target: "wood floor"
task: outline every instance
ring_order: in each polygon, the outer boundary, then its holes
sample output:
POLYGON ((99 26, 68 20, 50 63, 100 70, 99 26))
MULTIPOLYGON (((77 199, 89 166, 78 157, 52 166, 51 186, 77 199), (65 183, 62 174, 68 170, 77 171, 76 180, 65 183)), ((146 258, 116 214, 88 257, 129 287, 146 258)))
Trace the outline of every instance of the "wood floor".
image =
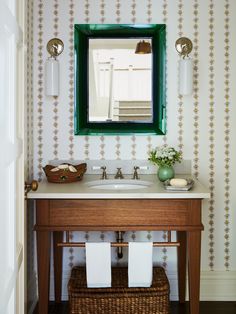
MULTIPOLYGON (((201 302, 200 305, 200 314, 236 314, 236 302, 201 302)), ((51 301, 50 306, 49 314, 67 314, 69 313, 68 308, 68 302, 62 302, 61 304, 57 305, 52 302, 51 301)), ((171 314, 189 314, 188 308, 188 304, 186 303, 185 305, 181 305, 177 302, 172 302, 171 305, 171 314)), ((37 307, 34 312, 34 314, 38 314, 37 307)))

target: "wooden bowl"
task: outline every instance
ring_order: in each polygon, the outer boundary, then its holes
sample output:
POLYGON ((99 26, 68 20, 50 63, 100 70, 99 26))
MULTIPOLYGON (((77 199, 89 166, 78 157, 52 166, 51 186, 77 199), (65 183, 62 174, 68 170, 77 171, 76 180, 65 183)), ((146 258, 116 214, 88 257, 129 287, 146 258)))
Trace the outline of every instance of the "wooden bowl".
POLYGON ((57 170, 59 171, 51 171, 51 170, 56 168, 56 166, 48 165, 46 165, 43 169, 46 175, 48 182, 55 183, 70 183, 82 180, 83 176, 87 169, 87 164, 85 163, 81 163, 83 164, 75 165, 67 164, 68 166, 72 166, 78 171, 74 172, 72 172, 68 169, 70 168, 62 169, 57 170))

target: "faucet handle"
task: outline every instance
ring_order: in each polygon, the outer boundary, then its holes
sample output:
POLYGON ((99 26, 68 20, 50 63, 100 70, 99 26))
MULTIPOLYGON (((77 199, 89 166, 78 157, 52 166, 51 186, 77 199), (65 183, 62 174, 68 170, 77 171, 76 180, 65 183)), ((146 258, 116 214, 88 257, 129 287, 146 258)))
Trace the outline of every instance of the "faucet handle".
POLYGON ((101 169, 102 170, 103 170, 102 176, 101 179, 103 180, 106 179, 104 180, 108 179, 107 176, 106 170, 106 166, 102 166, 101 169))
POLYGON ((138 166, 134 166, 134 171, 132 180, 133 179, 140 179, 139 174, 138 176, 138 171, 137 170, 141 168, 138 166))
POLYGON ((106 166, 93 166, 92 169, 95 170, 102 170, 103 171, 102 174, 101 180, 102 178, 102 180, 107 179, 108 179, 106 171, 106 166))

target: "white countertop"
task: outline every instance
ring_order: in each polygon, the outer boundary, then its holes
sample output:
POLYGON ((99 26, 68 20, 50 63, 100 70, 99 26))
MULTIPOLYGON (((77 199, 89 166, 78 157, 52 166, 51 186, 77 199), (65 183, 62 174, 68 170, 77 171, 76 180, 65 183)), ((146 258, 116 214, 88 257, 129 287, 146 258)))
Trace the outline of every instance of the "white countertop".
MULTIPOLYGON (((158 180, 156 175, 140 175, 140 179, 151 182, 151 186, 140 189, 118 190, 94 189, 88 186, 88 182, 100 179, 101 175, 84 175, 84 180, 73 183, 63 183, 57 184, 53 183, 49 183, 45 180, 39 183, 38 191, 30 191, 27 196, 28 199, 199 199, 210 198, 210 193, 208 189, 201 184, 198 180, 194 179, 195 182, 193 188, 189 191, 168 191, 164 189, 163 183, 158 180)), ((191 175, 178 175, 175 177, 184 178, 191 178, 191 175)), ((125 175, 125 179, 130 179, 131 175, 125 175)))

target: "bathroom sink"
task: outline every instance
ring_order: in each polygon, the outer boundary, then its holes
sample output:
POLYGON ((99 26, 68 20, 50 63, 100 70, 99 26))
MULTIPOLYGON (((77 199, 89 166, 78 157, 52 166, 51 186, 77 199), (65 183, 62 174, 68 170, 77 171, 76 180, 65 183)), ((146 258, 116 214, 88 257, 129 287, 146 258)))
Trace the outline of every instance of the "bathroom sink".
POLYGON ((151 184, 150 182, 142 180, 135 180, 121 179, 111 180, 107 179, 109 180, 97 180, 88 182, 87 185, 89 188, 96 189, 115 190, 132 190, 148 188, 151 184))

